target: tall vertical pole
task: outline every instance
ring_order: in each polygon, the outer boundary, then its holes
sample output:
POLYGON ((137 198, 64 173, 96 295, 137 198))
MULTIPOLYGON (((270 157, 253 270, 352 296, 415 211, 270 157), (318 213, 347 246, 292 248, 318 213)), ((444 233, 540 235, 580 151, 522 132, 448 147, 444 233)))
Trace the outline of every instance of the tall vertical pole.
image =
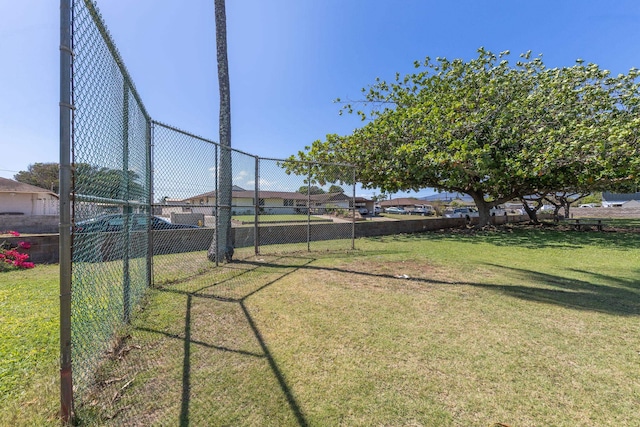
POLYGON ((60 137, 59 148, 60 152, 59 187, 60 196, 59 243, 60 304, 60 365, 61 419, 64 424, 70 424, 73 414, 73 392, 71 342, 71 281, 72 277, 71 258, 71 155, 72 136, 71 127, 73 105, 72 100, 71 82, 72 76, 72 4, 71 0, 60 0, 60 108, 59 112, 60 126, 60 137))
POLYGON ((311 184, 311 163, 308 163, 308 167, 307 186, 307 250, 310 251, 310 245, 311 233, 310 229, 311 225, 310 215, 311 205, 311 196, 310 192, 311 184))
POLYGON ((356 220, 355 222, 356 208, 356 174, 355 167, 352 167, 352 183, 353 181, 352 190, 352 202, 353 208, 352 227, 352 231, 351 229, 352 234, 351 238, 352 242, 351 247, 352 250, 355 249, 355 226, 356 220))
POLYGON ((147 131, 146 135, 147 139, 146 144, 146 164, 148 193, 147 232, 147 287, 153 286, 153 241, 152 220, 154 204, 154 186, 153 178, 154 174, 153 153, 154 133, 155 127, 150 118, 146 117, 147 131))
MULTIPOLYGON (((221 146, 216 144, 215 149, 215 157, 214 161, 215 165, 214 173, 215 187, 215 220, 214 239, 211 245, 215 245, 215 254, 219 254, 220 252, 218 248, 219 242, 220 214, 219 216, 220 209, 219 198, 220 193, 219 182, 219 174, 220 160, 219 162, 221 146)), ((216 267, 219 266, 219 258, 217 255, 215 258, 215 263, 216 267)), ((210 247, 209 251, 210 253, 212 249, 210 247)))
POLYGON ((259 215, 260 203, 259 197, 260 193, 259 180, 259 157, 255 156, 255 171, 254 178, 255 176, 254 203, 254 243, 255 255, 257 256, 259 253, 260 236, 259 233, 259 215))
POLYGON ((121 197, 125 203, 123 207, 123 268, 123 321, 125 324, 129 323, 130 317, 130 226, 131 208, 129 202, 130 199, 129 164, 129 89, 128 80, 124 77, 123 82, 123 126, 122 139, 123 159, 122 166, 124 191, 121 197))

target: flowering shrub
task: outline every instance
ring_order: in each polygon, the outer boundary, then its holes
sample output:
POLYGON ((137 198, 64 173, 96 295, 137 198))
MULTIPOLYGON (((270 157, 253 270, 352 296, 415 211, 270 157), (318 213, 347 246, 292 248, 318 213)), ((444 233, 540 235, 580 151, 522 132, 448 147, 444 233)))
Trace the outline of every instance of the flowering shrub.
MULTIPOLYGON (((13 269, 26 269, 33 268, 36 264, 28 261, 29 255, 18 251, 18 248, 25 250, 28 250, 31 246, 30 242, 19 241, 16 247, 5 241, 0 244, 0 271, 5 271, 13 269)), ((0 234, 8 234, 15 237, 20 237, 19 233, 14 231, 1 232, 0 234)))

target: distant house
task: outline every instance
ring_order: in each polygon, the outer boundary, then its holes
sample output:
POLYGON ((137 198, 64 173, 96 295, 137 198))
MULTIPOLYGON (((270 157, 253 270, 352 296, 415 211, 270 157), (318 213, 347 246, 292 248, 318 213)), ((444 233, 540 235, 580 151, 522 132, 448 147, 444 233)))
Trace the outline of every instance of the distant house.
MULTIPOLYGON (((306 213, 308 205, 312 213, 322 213, 334 209, 347 209, 352 207, 352 201, 351 197, 342 193, 328 193, 311 195, 295 192, 271 191, 259 191, 257 202, 260 214, 287 214, 306 213)), ((255 192, 247 190, 234 186, 232 193, 232 215, 254 215, 256 206, 255 192)), ((212 215, 216 202, 216 192, 214 191, 187 198, 182 201, 188 208, 192 212, 204 213, 208 215, 212 215)), ((367 204, 364 200, 355 203, 367 204)))
POLYGON ((617 193, 603 192, 602 197, 602 207, 611 207, 634 208, 640 208, 640 192, 632 193, 617 193))
POLYGON ((475 204, 471 196, 462 193, 456 192, 441 192, 430 196, 422 197, 420 199, 428 202, 434 202, 438 201, 447 204, 454 202, 465 205, 473 205, 475 204))
POLYGON ((0 178, 0 215, 8 215, 12 214, 33 216, 38 215, 58 215, 59 211, 59 196, 52 191, 6 178, 0 178))
POLYGON ((390 207, 397 207, 413 209, 416 205, 420 204, 424 204, 424 200, 422 200, 415 198, 395 198, 397 199, 385 200, 379 203, 382 209, 390 207))

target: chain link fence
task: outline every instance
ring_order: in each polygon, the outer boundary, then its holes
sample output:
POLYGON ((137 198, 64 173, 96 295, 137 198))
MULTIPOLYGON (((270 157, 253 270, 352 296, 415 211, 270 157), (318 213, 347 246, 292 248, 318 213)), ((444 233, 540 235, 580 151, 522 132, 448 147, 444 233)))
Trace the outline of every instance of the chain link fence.
MULTIPOLYGON (((255 262, 280 259, 291 269, 305 259, 290 254, 309 251, 321 240, 324 248, 353 249, 354 222, 358 214, 353 167, 322 164, 323 178, 311 178, 318 165, 256 157, 150 119, 92 0, 63 0, 61 10, 61 197, 60 201, 61 351, 62 418, 68 420, 73 415, 86 424, 173 425, 183 420, 185 411, 205 424, 212 409, 220 410, 220 402, 199 400, 195 391, 211 382, 216 354, 191 350, 191 316, 213 301, 219 315, 237 319, 251 329, 252 319, 243 304, 245 299, 288 272, 271 270, 255 262), (184 324, 160 326, 142 310, 152 304, 162 312, 165 297, 184 302, 184 324), (158 378, 183 386, 170 391, 158 386, 158 378), (171 405, 157 393, 170 395, 171 405), (196 370, 191 358, 201 364, 196 370)), ((249 353, 265 360, 271 358, 266 347, 260 345, 249 353)), ((222 332, 212 329, 199 338, 203 343, 222 332)))
POLYGON ((86 403, 83 399, 95 383, 95 375, 108 354, 114 347, 118 329, 129 321, 132 311, 144 294, 150 279, 147 259, 149 254, 147 233, 144 224, 148 219, 150 164, 149 148, 150 134, 150 120, 144 108, 92 3, 79 1, 73 4, 73 81, 72 102, 74 107, 72 126, 71 169, 72 220, 71 261, 72 290, 71 297, 71 335, 73 366, 73 391, 78 404, 86 403))
MULTIPOLYGON (((308 174, 294 173, 290 169, 309 170, 300 163, 296 169, 290 161, 262 158, 233 149, 225 148, 214 142, 158 122, 154 122, 153 139, 153 215, 166 228, 153 230, 154 283, 168 283, 193 273, 193 265, 202 260, 225 262, 229 259, 245 259, 262 254, 279 253, 312 249, 312 241, 336 240, 335 247, 341 249, 353 247, 354 206, 353 187, 353 168, 349 166, 331 166, 329 177, 323 180, 323 186, 309 179, 308 174), (212 244, 221 248, 213 250, 213 260, 210 255, 212 244), (227 247, 233 248, 233 255, 224 252, 227 247)), ((212 265, 205 262, 197 271, 212 265)))

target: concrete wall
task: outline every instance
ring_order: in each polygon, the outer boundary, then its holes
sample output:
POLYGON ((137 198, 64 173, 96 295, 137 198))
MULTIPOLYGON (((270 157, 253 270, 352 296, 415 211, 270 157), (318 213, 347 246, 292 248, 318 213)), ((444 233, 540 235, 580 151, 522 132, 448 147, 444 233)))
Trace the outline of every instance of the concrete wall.
POLYGON ((33 234, 56 233, 59 231, 59 217, 56 215, 37 215, 33 216, 29 215, 0 215, 0 231, 7 231, 11 230, 16 231, 22 234, 33 234))
MULTIPOLYGON (((432 218, 392 221, 360 221, 355 223, 355 237, 364 237, 420 232, 465 226, 465 218, 432 218)), ((154 255, 198 251, 208 249, 215 231, 212 227, 195 229, 157 230, 153 234, 154 255)), ((105 261, 121 257, 123 245, 119 233, 88 233, 76 235, 75 239, 90 238, 88 247, 92 249, 87 255, 87 261, 105 261)), ((259 227, 260 243, 264 245, 307 242, 307 224, 287 225, 267 225, 259 227)), ((49 234, 5 239, 16 243, 23 240, 29 242, 33 245, 27 252, 35 263, 58 263, 58 234, 49 234)), ((309 231, 310 241, 351 238, 352 223, 344 223, 327 223, 311 224, 309 231)), ((232 229, 236 248, 255 246, 255 229, 251 227, 238 227, 232 229)), ((144 248, 144 233, 134 233, 129 238, 130 255, 135 256, 145 256, 145 253, 135 253, 136 248, 144 248)), ((493 217, 495 225, 507 222, 517 222, 528 221, 528 216, 493 217)), ((473 218, 472 223, 478 220, 473 218)))
MULTIPOLYGON (((570 216, 576 218, 584 217, 597 218, 640 218, 640 208, 611 207, 607 208, 600 207, 596 208, 586 208, 572 207, 570 210, 570 216)), ((563 213, 563 209, 559 212, 563 213)))
POLYGON ((172 212, 170 216, 171 223, 178 224, 194 225, 199 226, 203 226, 205 222, 205 215, 202 213, 182 213, 172 212))
POLYGON ((16 237, 4 238, 0 239, 0 241, 6 241, 12 246, 16 246, 21 240, 30 243, 31 245, 30 249, 26 250, 19 249, 19 252, 26 253, 30 256, 29 261, 33 262, 37 264, 42 263, 58 263, 59 245, 59 239, 58 234, 47 234, 43 235, 33 235, 16 237))

